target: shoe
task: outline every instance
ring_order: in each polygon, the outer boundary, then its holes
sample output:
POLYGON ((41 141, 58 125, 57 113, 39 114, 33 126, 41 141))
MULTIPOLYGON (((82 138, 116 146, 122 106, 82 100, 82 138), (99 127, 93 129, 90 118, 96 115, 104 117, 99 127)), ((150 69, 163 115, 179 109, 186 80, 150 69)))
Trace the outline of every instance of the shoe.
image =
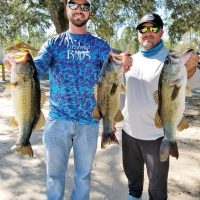
POLYGON ((134 197, 130 195, 128 195, 128 200, 142 200, 141 197, 139 198, 134 197))

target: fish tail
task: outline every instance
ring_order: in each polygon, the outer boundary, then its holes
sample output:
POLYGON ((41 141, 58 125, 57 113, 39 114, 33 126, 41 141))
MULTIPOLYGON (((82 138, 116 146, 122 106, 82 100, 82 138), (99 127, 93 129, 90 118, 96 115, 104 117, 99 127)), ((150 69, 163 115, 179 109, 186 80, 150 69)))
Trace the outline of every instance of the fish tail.
POLYGON ((158 128, 162 128, 162 122, 160 117, 158 113, 158 110, 155 115, 154 122, 155 122, 155 126, 158 128))
POLYGON ((181 121, 177 127, 177 130, 180 131, 184 130, 185 129, 189 128, 189 124, 186 118, 184 116, 181 121))
POLYGON ((164 138, 161 143, 160 150, 160 161, 162 162, 167 161, 168 157, 169 159, 170 151, 170 145, 169 140, 168 140, 164 138))
POLYGON ((167 161, 170 155, 173 157, 176 157, 178 159, 179 156, 178 147, 176 142, 172 142, 164 138, 161 144, 160 151, 160 161, 163 161, 161 162, 167 161))
POLYGON ((104 149, 109 145, 112 144, 119 144, 117 137, 116 137, 114 132, 112 132, 107 134, 103 133, 102 135, 101 144, 101 148, 104 149))
POLYGON ((28 156, 33 157, 33 152, 31 144, 29 144, 25 146, 20 145, 16 145, 12 146, 11 150, 15 150, 20 153, 24 155, 30 155, 28 156))
POLYGON ((177 160, 179 156, 179 154, 177 142, 172 142, 174 143, 170 143, 170 154, 172 157, 176 157, 177 160))

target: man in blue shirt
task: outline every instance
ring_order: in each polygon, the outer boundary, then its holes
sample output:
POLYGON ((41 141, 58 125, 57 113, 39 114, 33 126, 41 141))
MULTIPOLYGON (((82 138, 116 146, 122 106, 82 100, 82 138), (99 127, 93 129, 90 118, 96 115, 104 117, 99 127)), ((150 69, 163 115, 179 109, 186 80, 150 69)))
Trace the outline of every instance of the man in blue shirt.
MULTIPOLYGON (((91 13, 91 2, 88 0, 77 0, 70 1, 66 1, 66 10, 69 21, 69 30, 49 40, 44 44, 34 62, 40 77, 44 76, 49 70, 50 88, 50 111, 48 120, 46 124, 43 139, 46 153, 47 169, 47 194, 48 200, 60 200, 64 198, 65 178, 70 151, 73 146, 75 171, 74 172, 74 183, 71 200, 89 200, 90 183, 91 169, 97 146, 97 142, 99 129, 98 121, 92 117, 92 111, 95 105, 94 86, 98 79, 100 70, 110 51, 110 47, 106 42, 99 38, 94 36, 87 32, 86 25, 91 13)), ((132 62, 128 56, 129 52, 123 54, 123 60, 124 69, 128 70, 132 62)))
MULTIPOLYGON (((48 72, 50 81, 50 110, 43 137, 43 141, 46 155, 47 179, 47 200, 61 200, 64 198, 65 184, 65 178, 69 156, 72 146, 74 157, 74 185, 70 200, 89 200, 91 168, 96 151, 99 128, 99 121, 92 118, 92 112, 96 102, 94 95, 94 87, 98 80, 101 68, 110 51, 109 45, 103 40, 90 34, 87 30, 86 25, 91 13, 91 2, 88 0, 66 0, 66 11, 69 22, 69 28, 66 32, 62 33, 47 41, 42 47, 34 61, 40 79, 48 72)), ((127 72, 132 64, 132 59, 128 56, 129 52, 122 53, 122 64, 127 72)), ((5 64, 9 69, 9 64, 5 59, 5 64)))

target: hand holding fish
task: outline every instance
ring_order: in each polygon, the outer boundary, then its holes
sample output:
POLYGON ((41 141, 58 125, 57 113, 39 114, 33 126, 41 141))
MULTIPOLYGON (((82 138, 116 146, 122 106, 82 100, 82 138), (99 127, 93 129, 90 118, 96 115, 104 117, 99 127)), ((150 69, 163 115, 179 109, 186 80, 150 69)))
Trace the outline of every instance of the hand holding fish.
POLYGON ((11 70, 12 66, 12 65, 19 64, 25 62, 27 62, 28 61, 30 56, 26 56, 29 54, 30 55, 28 50, 22 52, 8 53, 3 60, 3 63, 8 70, 11 70), (24 60, 25 59, 27 60, 24 60))
POLYGON ((124 71, 125 73, 130 70, 133 60, 132 62, 132 57, 130 57, 132 53, 130 52, 132 51, 126 51, 122 53, 120 52, 122 51, 114 50, 116 51, 111 51, 110 54, 110 56, 111 54, 114 60, 118 60, 118 62, 120 62, 124 69, 124 71))
POLYGON ((129 71, 132 65, 132 61, 133 62, 131 57, 130 56, 132 53, 129 51, 124 51, 126 52, 119 54, 122 55, 122 65, 124 68, 124 72, 125 72, 129 71))
POLYGON ((3 60, 3 63, 6 68, 6 69, 11 70, 12 65, 11 61, 13 60, 12 57, 13 54, 9 53, 10 54, 7 54, 3 60))
POLYGON ((195 73, 196 69, 197 66, 200 61, 200 55, 199 55, 196 53, 192 53, 192 54, 189 58, 185 65, 187 70, 187 78, 189 78, 195 73))

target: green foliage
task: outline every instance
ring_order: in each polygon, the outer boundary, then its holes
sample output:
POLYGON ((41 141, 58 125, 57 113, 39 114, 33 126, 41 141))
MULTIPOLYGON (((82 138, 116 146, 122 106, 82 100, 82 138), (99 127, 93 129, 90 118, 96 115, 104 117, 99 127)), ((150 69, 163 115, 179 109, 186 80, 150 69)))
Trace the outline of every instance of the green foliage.
POLYGON ((111 44, 112 48, 113 48, 124 51, 129 50, 132 52, 136 52, 138 49, 138 42, 137 38, 136 31, 129 27, 126 27, 123 31, 121 37, 119 39, 115 38, 112 39, 111 44))
POLYGON ((170 49, 173 49, 177 51, 182 51, 188 48, 192 48, 193 49, 197 52, 200 52, 200 33, 198 34, 197 35, 192 32, 187 32, 189 33, 184 34, 182 38, 182 41, 178 43, 176 42, 173 43, 170 41, 169 40, 165 41, 165 46, 170 49))
POLYGON ((172 43, 173 43, 180 40, 184 34, 192 30, 194 31, 192 32, 198 32, 200 28, 200 4, 199 0, 191 0, 183 1, 185 0, 180 1, 174 0, 167 0, 166 3, 166 11, 171 13, 171 16, 169 16, 168 21, 172 22, 168 25, 169 32, 169 36, 172 43))
POLYGON ((155 11, 156 7, 158 6, 155 1, 151 0, 151 1, 144 0, 140 1, 126 0, 93 0, 92 3, 93 14, 92 14, 91 18, 95 26, 95 29, 99 36, 100 36, 105 39, 114 36, 114 33, 117 33, 119 28, 123 26, 127 26, 131 28, 135 27, 135 25, 140 17, 145 13, 155 11), (99 6, 102 5, 104 6, 99 6))
POLYGON ((37 2, 29 0, 1 0, 0 5, 0 28, 1 32, 0 33, 0 41, 2 44, 6 44, 12 40, 17 38, 19 36, 27 34, 30 38, 33 35, 40 35, 44 34, 46 28, 50 27, 50 16, 46 10, 37 2))
MULTIPOLYGON (((165 18, 171 47, 183 38, 181 37, 188 32, 192 32, 193 33, 190 39, 190 43, 197 44, 197 49, 200 49, 200 42, 195 35, 199 35, 200 23, 200 7, 199 0, 180 0, 182 1, 174 0, 159 1, 157 0, 92 0, 92 12, 91 19, 92 28, 97 35, 105 39, 114 47, 121 49, 130 49, 136 51, 138 47, 137 37, 135 27, 139 19, 145 14, 149 12, 155 12, 160 8, 165 9, 165 18), (119 33, 123 28, 124 30, 121 35, 119 33)), ((58 34, 68 29, 68 21, 66 18, 66 12, 64 2, 64 0, 0 0, 0 43, 4 45, 9 43, 18 38, 35 43, 33 40, 39 40, 42 42, 46 39, 44 36, 47 29, 53 23, 58 34)))
POLYGON ((135 52, 138 48, 138 44, 136 32, 135 28, 136 24, 141 16, 149 12, 155 11, 159 6, 154 0, 142 0, 138 1, 128 0, 92 0, 92 7, 93 13, 91 17, 93 24, 95 28, 95 32, 101 37, 107 40, 110 44, 112 48, 118 49, 123 51, 128 50, 135 52), (124 29, 120 35, 119 36, 119 32, 122 29, 124 29))

